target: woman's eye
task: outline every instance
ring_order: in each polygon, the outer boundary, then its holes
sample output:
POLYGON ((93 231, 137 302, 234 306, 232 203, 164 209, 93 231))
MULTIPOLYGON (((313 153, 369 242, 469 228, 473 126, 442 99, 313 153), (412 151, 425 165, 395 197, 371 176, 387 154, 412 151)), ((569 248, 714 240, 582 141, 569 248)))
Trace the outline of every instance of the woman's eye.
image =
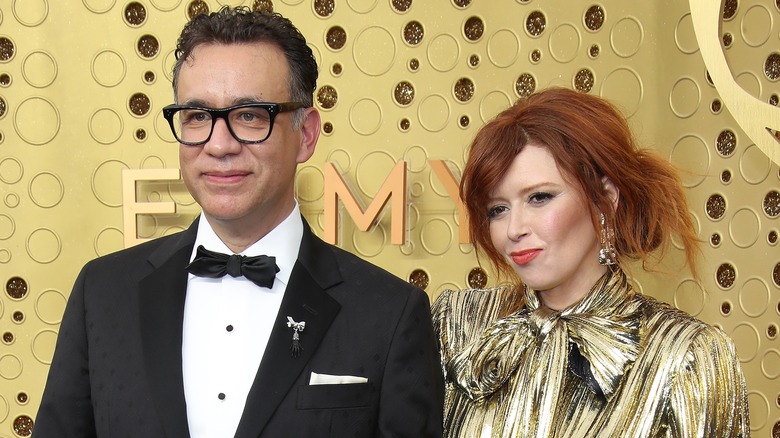
POLYGON ((551 199, 555 196, 551 194, 543 192, 533 193, 529 198, 529 203, 534 204, 542 204, 551 199))
POLYGON ((488 209, 487 217, 491 219, 496 217, 507 210, 507 207, 502 205, 497 205, 499 206, 494 206, 488 209))

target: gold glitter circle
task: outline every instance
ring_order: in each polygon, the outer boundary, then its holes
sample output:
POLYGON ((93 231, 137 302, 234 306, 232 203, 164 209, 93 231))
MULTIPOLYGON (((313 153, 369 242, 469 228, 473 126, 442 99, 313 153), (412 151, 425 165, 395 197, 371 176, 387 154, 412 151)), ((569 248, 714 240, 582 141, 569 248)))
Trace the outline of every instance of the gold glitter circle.
POLYGON ((7 109, 7 105, 5 99, 1 97, 0 98, 0 118, 2 118, 5 114, 7 109))
POLYGON ((334 26, 327 30, 326 37, 326 43, 328 47, 334 50, 339 50, 344 47, 347 39, 347 35, 345 29, 339 26, 334 26))
POLYGON ((210 12, 208 4, 203 0, 194 0, 189 3, 187 10, 187 15, 190 20, 198 15, 206 15, 210 12))
POLYGON ((479 267, 475 267, 469 272, 468 277, 468 283, 471 288, 475 288, 479 289, 485 287, 487 283, 487 274, 483 269, 479 267))
POLYGON ((721 306, 721 312, 725 315, 726 315, 730 314, 731 308, 731 304, 728 302, 723 302, 721 306))
POLYGON ((536 85, 535 78, 529 73, 522 73, 517 79, 515 83, 515 91, 519 97, 525 97, 529 96, 534 93, 536 85))
POLYGON ((471 4, 471 0, 453 0, 453 4, 457 7, 461 8, 465 8, 467 7, 471 4))
POLYGON ((13 42, 9 38, 5 37, 0 37, 0 61, 7 61, 13 58, 15 51, 15 47, 13 42))
POLYGON ((24 415, 20 415, 16 417, 13 423, 13 429, 16 434, 22 437, 29 437, 32 433, 34 422, 30 416, 24 415))
POLYGON ((28 286, 27 281, 20 277, 16 276, 9 279, 6 284, 6 292, 8 296, 14 299, 21 299, 25 297, 28 291, 28 286))
POLYGON ((540 11, 536 10, 531 12, 528 16, 525 23, 525 28, 528 33, 532 36, 540 36, 544 31, 546 27, 546 18, 544 14, 540 11))
POLYGON ((542 54, 540 50, 538 49, 534 49, 530 54, 530 58, 531 62, 536 63, 537 63, 541 60, 542 54))
POLYGON ((587 9, 584 17, 584 21, 587 28, 592 31, 596 31, 600 29, 603 24, 605 19, 605 15, 604 11, 600 5, 594 5, 587 9))
POLYGON ((722 195, 718 194, 712 194, 708 199, 706 203, 706 212, 709 217, 715 220, 720 219, 724 215, 726 208, 726 200, 722 195))
POLYGON ((394 10, 398 12, 405 12, 409 10, 412 5, 412 0, 392 0, 391 4, 394 10))
POLYGON ((17 402, 24 404, 28 401, 28 395, 24 392, 19 392, 17 395, 17 402))
POLYGON ((409 283, 419 288, 424 290, 428 287, 429 283, 429 276, 427 272, 421 269, 415 269, 410 273, 409 278, 409 283))
POLYGON ((323 132, 327 134, 331 134, 333 131, 333 126, 331 122, 325 122, 323 125, 323 132))
POLYGON ((252 7, 252 10, 264 14, 270 14, 274 12, 273 1, 271 0, 254 0, 252 7))
POLYGON ((135 132, 135 137, 138 141, 142 141, 146 139, 147 134, 144 128, 137 128, 135 132))
POLYGON ((733 41, 733 37, 731 33, 725 33, 722 38, 723 39, 723 43, 726 48, 730 47, 733 41))
POLYGON ((479 65, 480 61, 480 56, 476 54, 472 54, 469 58, 469 65, 472 67, 476 67, 479 65))
POLYGON ((320 88, 317 93, 317 101, 323 109, 329 109, 333 108, 336 104, 338 100, 338 95, 336 89, 329 85, 325 85, 320 88))
POLYGON ((418 45, 423 40, 424 34, 424 29, 421 23, 417 21, 411 21, 405 25, 403 33, 404 40, 410 45, 413 46, 418 45))
POLYGON ((14 341, 14 337, 13 333, 9 332, 4 332, 2 336, 3 343, 10 344, 14 341))
POLYGON ((416 58, 412 58, 409 62, 409 69, 412 71, 417 71, 419 68, 419 64, 420 66, 419 60, 416 58))
POLYGON ((317 14, 322 17, 328 17, 333 13, 335 8, 335 4, 334 0, 314 0, 314 9, 317 14))
POLYGON ((716 277, 717 282, 722 288, 726 289, 731 288, 734 284, 736 277, 736 271, 733 265, 729 263, 724 263, 719 266, 717 270, 716 277))
POLYGON ((712 112, 717 114, 718 113, 720 112, 722 108, 722 104, 720 100, 718 99, 714 99, 711 104, 711 108, 712 112))
POLYGON ((586 68, 583 68, 576 73, 574 80, 574 85, 576 90, 580 92, 587 93, 591 91, 594 85, 594 76, 592 71, 586 68))
POLYGON ((394 93, 394 98, 397 103, 401 105, 409 105, 413 100, 415 95, 415 91, 413 86, 410 82, 406 81, 401 81, 395 86, 394 93))
POLYGON ((467 102, 473 97, 475 90, 475 86, 472 80, 468 78, 461 78, 456 81, 454 88, 454 94, 457 100, 461 102, 467 102))
POLYGON ((600 53, 600 46, 597 44, 592 44, 589 49, 589 56, 594 59, 598 57, 600 53))
POLYGON ((772 94, 774 95, 771 95, 768 102, 769 104, 774 106, 778 106, 778 103, 780 103, 780 97, 776 94, 772 94))
POLYGON ((142 93, 135 93, 130 97, 129 102, 129 108, 132 113, 138 116, 143 116, 149 112, 151 106, 151 102, 149 98, 146 94, 142 93))
POLYGON ((728 170, 723 170, 721 174, 721 181, 724 183, 729 183, 731 179, 732 175, 730 171, 728 170))
POLYGON ((143 4, 134 1, 130 3, 125 7, 124 14, 125 21, 129 24, 133 26, 138 26, 142 24, 146 19, 146 10, 143 4))
POLYGON ((0 73, 0 86, 6 87, 10 85, 11 81, 11 77, 10 75, 6 73, 2 73, 1 75, 0 73))
POLYGON ((775 52, 769 55, 766 60, 764 66, 764 70, 766 77, 770 80, 774 81, 780 79, 780 53, 775 52))
POLYGON ((139 53, 145 58, 152 58, 157 55, 159 51, 160 45, 156 37, 147 34, 140 37, 137 44, 137 48, 139 53))
POLYGON ((462 115, 459 119, 459 124, 462 128, 466 128, 470 124, 470 120, 469 116, 465 115, 462 115))
POLYGON ((719 154, 725 157, 731 156, 734 152, 736 148, 736 136, 733 131, 727 129, 720 132, 716 141, 716 148, 719 154))
POLYGON ((332 66, 331 70, 333 74, 337 76, 342 74, 342 70, 343 70, 342 64, 338 63, 334 63, 332 66))
POLYGON ((155 73, 152 71, 146 71, 144 74, 144 82, 148 83, 149 84, 153 83, 155 81, 156 77, 155 73))
POLYGON ((711 244, 715 247, 719 246, 721 242, 721 238, 720 234, 716 233, 714 233, 710 236, 710 240, 711 244))
POLYGON ((723 16, 722 14, 724 20, 728 20, 732 19, 735 15, 737 10, 738 4, 738 0, 726 0, 723 5, 723 16))
POLYGON ((409 130, 410 126, 410 120, 406 118, 404 118, 400 120, 399 124, 399 128, 404 132, 409 130))
POLYGON ((767 238, 768 243, 772 245, 776 244, 778 240, 778 235, 777 231, 773 230, 768 233, 767 238))
MULTIPOLYGON (((780 287, 780 262, 779 262, 774 266, 772 275, 773 281, 774 282, 776 286, 780 287)), ((778 303, 778 309, 780 312, 780 303, 778 303)))
POLYGON ((15 322, 20 323, 24 321, 24 313, 20 311, 15 311, 12 316, 12 318, 14 321, 15 322))
POLYGON ((479 40, 482 36, 484 32, 484 24, 481 18, 474 16, 467 19, 464 25, 464 34, 466 38, 470 41, 475 41, 479 40))
POLYGON ((774 338, 777 334, 777 326, 774 324, 770 324, 767 329, 767 336, 770 338, 774 338))
POLYGON ((763 208, 765 213, 772 218, 777 217, 780 213, 780 191, 772 190, 766 194, 763 200, 763 208))

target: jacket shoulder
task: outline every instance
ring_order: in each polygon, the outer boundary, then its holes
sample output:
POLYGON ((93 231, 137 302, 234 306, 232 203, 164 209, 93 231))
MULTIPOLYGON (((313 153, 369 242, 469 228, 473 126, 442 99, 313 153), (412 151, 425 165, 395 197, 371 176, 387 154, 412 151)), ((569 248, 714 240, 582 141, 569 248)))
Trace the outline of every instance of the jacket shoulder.
POLYGON ((82 269, 82 274, 86 272, 134 272, 140 269, 146 269, 149 259, 157 255, 164 257, 168 256, 178 249, 187 244, 186 231, 182 231, 171 235, 161 237, 130 247, 119 250, 115 252, 98 257, 87 262, 82 269))

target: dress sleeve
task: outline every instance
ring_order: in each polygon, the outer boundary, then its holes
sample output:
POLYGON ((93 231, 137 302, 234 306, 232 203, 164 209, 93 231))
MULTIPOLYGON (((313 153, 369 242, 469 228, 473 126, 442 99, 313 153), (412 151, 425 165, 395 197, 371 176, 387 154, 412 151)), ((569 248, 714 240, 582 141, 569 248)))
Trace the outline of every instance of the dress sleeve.
POLYGON ((749 418, 746 383, 733 343, 730 338, 718 329, 707 326, 694 339, 681 368, 672 384, 670 397, 671 411, 670 425, 673 437, 750 437, 749 418))
POLYGON ((444 290, 437 298, 432 305, 431 310, 434 333, 437 340, 440 353, 440 363, 444 377, 445 382, 448 381, 445 364, 448 363, 452 356, 452 352, 447 341, 449 337, 447 326, 449 324, 450 304, 450 298, 453 290, 444 290))

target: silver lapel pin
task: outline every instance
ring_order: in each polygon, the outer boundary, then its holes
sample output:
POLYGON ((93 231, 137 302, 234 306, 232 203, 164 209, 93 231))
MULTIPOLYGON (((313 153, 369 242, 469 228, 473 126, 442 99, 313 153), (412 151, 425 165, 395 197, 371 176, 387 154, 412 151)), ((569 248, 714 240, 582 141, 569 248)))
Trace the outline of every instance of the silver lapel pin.
POLYGON ((294 333, 293 332, 292 344, 290 348, 292 358, 297 358, 299 354, 303 347, 301 346, 299 332, 303 331, 305 327, 305 321, 295 322, 291 316, 287 316, 287 326, 293 329, 294 333))

